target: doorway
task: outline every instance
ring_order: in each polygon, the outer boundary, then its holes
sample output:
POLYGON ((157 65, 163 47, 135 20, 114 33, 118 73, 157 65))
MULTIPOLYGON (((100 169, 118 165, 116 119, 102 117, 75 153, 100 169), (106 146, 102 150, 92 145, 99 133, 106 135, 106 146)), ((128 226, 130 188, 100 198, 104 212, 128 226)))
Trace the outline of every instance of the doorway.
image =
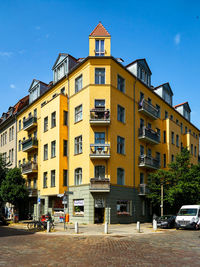
POLYGON ((104 222, 104 215, 105 209, 103 208, 96 208, 95 206, 95 210, 94 223, 96 224, 100 223, 99 224, 104 222))

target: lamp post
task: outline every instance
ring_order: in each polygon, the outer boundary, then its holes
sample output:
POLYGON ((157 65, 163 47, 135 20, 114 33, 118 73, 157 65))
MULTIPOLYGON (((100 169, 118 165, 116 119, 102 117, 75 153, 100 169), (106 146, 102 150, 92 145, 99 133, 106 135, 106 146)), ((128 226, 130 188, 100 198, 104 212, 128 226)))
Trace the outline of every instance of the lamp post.
POLYGON ((160 204, 161 210, 161 216, 163 216, 163 197, 164 193, 163 186, 163 180, 161 183, 161 206, 160 204))

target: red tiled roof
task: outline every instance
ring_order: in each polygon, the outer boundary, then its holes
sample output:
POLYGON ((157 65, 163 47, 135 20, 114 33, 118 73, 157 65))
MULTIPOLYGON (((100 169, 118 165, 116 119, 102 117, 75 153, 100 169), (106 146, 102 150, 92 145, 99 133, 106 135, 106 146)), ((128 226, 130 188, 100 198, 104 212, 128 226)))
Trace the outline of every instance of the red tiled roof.
POLYGON ((102 24, 100 21, 99 23, 91 33, 90 36, 102 36, 106 37, 106 36, 110 37, 110 35, 103 25, 102 24))
POLYGON ((174 106, 174 108, 176 108, 185 104, 188 104, 188 102, 185 102, 174 106))

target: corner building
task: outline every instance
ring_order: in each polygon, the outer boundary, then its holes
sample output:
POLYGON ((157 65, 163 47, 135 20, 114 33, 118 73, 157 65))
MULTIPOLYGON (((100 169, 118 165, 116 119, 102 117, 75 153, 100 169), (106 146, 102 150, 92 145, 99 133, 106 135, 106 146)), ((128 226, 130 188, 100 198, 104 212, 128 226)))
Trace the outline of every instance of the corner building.
POLYGON ((76 59, 70 55, 62 53, 58 57, 53 67, 53 81, 47 85, 37 80, 33 80, 29 92, 29 106, 17 117, 18 125, 23 124, 23 128, 18 129, 18 164, 22 166, 22 171, 27 180, 27 184, 30 189, 30 209, 35 213, 44 213, 48 211, 54 214, 63 210, 62 201, 56 196, 66 190, 73 192, 69 197, 69 209, 70 221, 75 221, 87 223, 102 223, 106 220, 110 223, 124 223, 149 220, 151 213, 151 206, 146 197, 148 193, 147 177, 149 173, 160 168, 166 168, 169 163, 175 159, 176 154, 180 152, 182 147, 186 147, 190 150, 193 164, 197 164, 199 147, 199 131, 190 121, 190 108, 187 102, 173 107, 173 92, 168 82, 153 88, 151 84, 151 71, 145 59, 138 59, 126 66, 122 65, 123 59, 111 57, 111 36, 100 22, 89 36, 89 57, 76 59))

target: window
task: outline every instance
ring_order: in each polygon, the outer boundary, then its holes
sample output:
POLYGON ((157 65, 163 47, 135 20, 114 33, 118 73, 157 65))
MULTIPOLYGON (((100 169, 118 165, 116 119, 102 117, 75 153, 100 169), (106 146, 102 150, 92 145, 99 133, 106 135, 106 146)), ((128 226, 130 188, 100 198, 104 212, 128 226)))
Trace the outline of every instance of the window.
POLYGON ((21 165, 21 160, 19 160, 18 162, 18 166, 20 169, 21 165))
POLYGON ((191 153, 193 156, 193 144, 191 144, 191 153))
POLYGON ((117 107, 117 117, 118 121, 120 121, 124 123, 125 121, 125 108, 119 105, 117 107))
POLYGON ((140 156, 143 156, 144 154, 144 146, 142 145, 140 145, 140 156))
POLYGON ((144 121, 141 117, 140 119, 140 129, 143 129, 144 125, 144 121))
POLYGON ((176 146, 179 147, 179 135, 176 135, 176 146))
POLYGON ((78 200, 74 200, 74 215, 77 216, 84 216, 84 200, 82 199, 76 199, 78 200))
POLYGON ((21 140, 19 140, 18 143, 18 151, 21 151, 21 140))
POLYGON ((163 167, 166 168, 166 154, 163 154, 163 167))
POLYGON ((95 102, 95 108, 105 108, 105 100, 103 99, 96 99, 95 102))
POLYGON ((48 129, 48 117, 45 117, 44 120, 44 131, 45 133, 48 129))
POLYGON ((144 98, 144 93, 142 92, 140 92, 140 104, 141 102, 144 98))
POLYGON ((75 138, 75 154, 79 154, 82 153, 82 135, 75 138))
POLYGON ((174 144, 174 132, 171 132, 171 143, 174 144))
POLYGON ((104 44, 104 40, 95 40, 95 56, 104 56, 105 54, 104 44))
POLYGON ((156 104, 156 108, 158 112, 157 113, 158 117, 160 118, 161 113, 160 108, 160 106, 156 104))
POLYGON ((95 68, 95 84, 105 84, 105 68, 95 68))
POLYGON ((33 188, 36 189, 37 187, 37 178, 34 178, 33 183, 33 188))
POLYGON ((187 131, 187 126, 185 126, 185 134, 187 134, 188 130, 187 131))
POLYGON ((160 164, 160 152, 156 152, 156 159, 160 164))
POLYGON ((117 137, 117 153, 124 154, 125 154, 125 138, 118 136, 117 137))
POLYGON ((75 185, 79 185, 82 184, 82 168, 79 168, 75 169, 75 185))
POLYGON ((64 87, 60 90, 61 94, 65 95, 65 87, 64 87))
POLYGON ((125 184, 125 180, 124 169, 120 168, 117 168, 117 184, 120 185, 124 185, 125 184))
POLYGON ((179 120, 177 118, 176 120, 176 124, 179 124, 179 120))
POLYGON ((56 141, 52 141, 51 144, 51 158, 57 157, 56 156, 56 141))
POLYGON ((66 156, 67 156, 68 148, 67 144, 67 140, 63 140, 63 155, 66 156))
POLYGON ((47 160, 48 158, 48 144, 45 144, 44 147, 44 160, 47 160))
POLYGON ((144 173, 140 173, 140 184, 145 184, 144 173))
POLYGON ((100 166, 95 166, 95 178, 102 179, 106 178, 105 177, 105 166, 99 165, 100 166))
POLYGON ((63 116, 64 120, 63 124, 64 122, 64 126, 65 124, 67 127, 68 123, 68 112, 66 111, 65 110, 63 116))
POLYGON ((147 126, 148 129, 151 129, 152 127, 151 123, 148 123, 147 126))
POLYGON ((11 162, 15 161, 14 160, 14 149, 12 149, 11 152, 11 162))
POLYGON ((152 104, 152 102, 151 98, 148 98, 148 103, 151 104, 152 104))
POLYGON ((55 170, 51 170, 51 187, 55 187, 55 170))
POLYGON ((150 157, 151 157, 152 153, 152 151, 149 147, 147 150, 147 156, 150 157))
POLYGON ((75 93, 76 93, 82 89, 82 75, 79 76, 79 77, 75 79, 75 93))
POLYGON ((163 131, 163 143, 166 143, 166 131, 163 131))
POLYGON ((168 117, 168 113, 169 112, 165 111, 165 119, 169 118, 168 117))
POLYGON ((170 119, 173 120, 173 115, 170 115, 170 119))
POLYGON ((11 137, 12 135, 12 140, 14 140, 14 126, 12 126, 12 134, 11 137))
POLYGON ((174 155, 172 153, 171 158, 171 162, 174 162, 174 155))
POLYGON ((21 120, 19 120, 19 132, 21 129, 21 120))
POLYGON ((105 132, 95 132, 95 144, 105 144, 105 132))
POLYGON ((53 112, 51 115, 51 128, 55 127, 56 125, 56 112, 53 112))
POLYGON ((23 160, 23 166, 26 162, 26 159, 24 157, 23 160))
POLYGON ((11 138, 11 127, 9 130, 9 141, 13 140, 11 138))
POLYGON ((119 75, 118 74, 117 85, 118 90, 119 90, 124 93, 125 91, 125 79, 123 78, 119 75))
POLYGON ((127 200, 118 200, 117 203, 117 215, 131 215, 131 210, 130 206, 131 206, 130 204, 131 202, 127 200))
POLYGON ((75 123, 82 120, 82 105, 81 105, 77 107, 75 109, 75 123))
POLYGON ((181 124, 181 135, 183 132, 183 124, 181 122, 180 126, 181 124))
POLYGON ((31 179, 28 179, 28 188, 31 189, 31 179))
POLYGON ((194 154, 196 158, 197 155, 197 147, 195 145, 194 154))
POLYGON ((43 175, 43 188, 47 188, 47 172, 44 172, 43 175))
POLYGON ((68 186, 68 170, 63 170, 63 186, 68 186))
POLYGON ((37 118, 37 109, 34 109, 34 117, 37 118))

